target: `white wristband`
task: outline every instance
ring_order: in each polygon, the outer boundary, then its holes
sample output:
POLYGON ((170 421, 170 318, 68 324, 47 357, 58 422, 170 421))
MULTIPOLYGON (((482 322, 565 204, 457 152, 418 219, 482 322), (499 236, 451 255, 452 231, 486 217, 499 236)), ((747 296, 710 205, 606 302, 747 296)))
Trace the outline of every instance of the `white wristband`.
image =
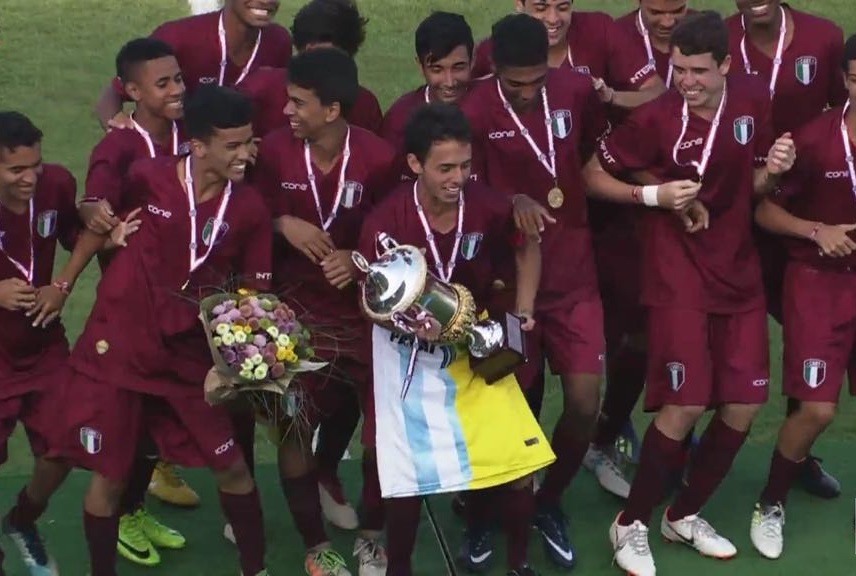
POLYGON ((648 185, 642 187, 642 199, 645 206, 652 207, 658 207, 658 192, 659 186, 655 185, 648 185))

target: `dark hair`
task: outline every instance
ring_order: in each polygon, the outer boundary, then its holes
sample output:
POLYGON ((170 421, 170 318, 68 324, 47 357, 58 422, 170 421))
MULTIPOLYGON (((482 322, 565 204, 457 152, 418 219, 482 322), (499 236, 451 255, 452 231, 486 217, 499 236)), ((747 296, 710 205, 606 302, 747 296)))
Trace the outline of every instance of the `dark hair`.
POLYGON ((324 106, 329 106, 338 101, 343 116, 347 115, 353 107, 358 97, 359 89, 357 66, 353 59, 340 49, 334 48, 320 48, 315 50, 300 53, 293 59, 289 67, 288 76, 289 83, 314 92, 324 106))
POLYGON ((292 25, 292 32, 295 45, 299 51, 303 51, 307 45, 317 43, 330 43, 346 52, 352 57, 356 55, 365 40, 365 27, 368 20, 361 15, 354 0, 312 0, 300 9, 295 16, 292 25))
POLYGON ((446 103, 437 102, 422 105, 413 112, 405 128, 405 150, 407 154, 414 154, 420 163, 424 163, 433 145, 440 142, 453 141, 469 143, 472 139, 470 125, 465 115, 458 106, 446 103))
POLYGON ((688 56, 700 55, 710 53, 718 65, 722 64, 729 53, 729 40, 728 29, 720 14, 712 10, 708 10, 689 15, 678 24, 672 33, 670 41, 670 49, 677 47, 683 55, 688 56))
POLYGON ((448 12, 436 11, 422 21, 417 28, 415 34, 415 50, 420 63, 429 65, 448 56, 454 50, 460 46, 465 46, 469 57, 472 58, 474 47, 474 40, 472 30, 463 15, 448 12))
POLYGON ((0 150, 7 149, 13 151, 19 147, 32 147, 41 142, 43 134, 32 122, 27 116, 15 111, 0 111, 0 150))
POLYGON ((842 66, 845 73, 849 72, 849 66, 850 62, 856 60, 856 33, 847 39, 844 46, 842 66))
POLYGON ((251 124, 252 118, 252 104, 249 97, 233 89, 210 84, 202 84, 185 103, 184 117, 185 129, 190 138, 206 141, 213 135, 216 129, 228 129, 241 127, 251 124))
POLYGON ((171 46, 160 40, 153 38, 139 38, 130 41, 123 46, 119 51, 116 57, 115 63, 117 76, 124 82, 131 80, 136 70, 139 65, 149 61, 175 55, 171 46))
POLYGON ((497 70, 509 67, 527 67, 547 64, 549 43, 546 28, 540 21, 526 14, 521 13, 507 16, 495 23, 492 29, 493 55, 494 66, 497 70))

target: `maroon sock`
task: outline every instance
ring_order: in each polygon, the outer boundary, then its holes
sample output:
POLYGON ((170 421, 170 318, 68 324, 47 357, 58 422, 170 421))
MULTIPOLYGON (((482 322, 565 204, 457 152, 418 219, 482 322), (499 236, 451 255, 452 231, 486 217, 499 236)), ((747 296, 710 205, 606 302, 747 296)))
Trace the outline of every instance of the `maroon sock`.
POLYGON ((412 576, 411 561, 415 545, 421 513, 422 501, 421 497, 409 497, 385 499, 385 505, 387 524, 387 550, 388 564, 386 576, 412 576))
POLYGON ((255 416, 253 412, 249 410, 237 410, 231 413, 231 418, 235 436, 235 441, 241 449, 247 466, 252 476, 255 477, 255 416))
POLYGON ((128 482, 120 502, 120 514, 127 514, 133 513, 144 505, 145 497, 152 475, 157 464, 157 454, 153 455, 143 450, 139 450, 135 458, 128 482))
POLYGON ((701 439, 698 449, 691 461, 687 487, 681 491, 670 508, 668 516, 670 520, 677 520, 698 513, 715 491, 730 469, 736 456, 749 433, 732 429, 717 415, 711 421, 701 439))
POLYGON ((488 527, 493 517, 493 509, 497 503, 496 494, 493 489, 474 490, 464 493, 463 497, 466 503, 465 510, 465 520, 468 528, 473 529, 484 529, 488 527))
POLYGON ((773 505, 777 503, 785 504, 789 490, 799 474, 802 466, 803 462, 795 462, 784 457, 778 449, 773 452, 767 483, 761 495, 760 500, 763 504, 773 505))
POLYGON ((561 500, 562 494, 578 471, 588 448, 591 438, 588 432, 579 428, 581 427, 565 412, 560 418, 555 428, 551 444, 554 452, 557 456, 557 460, 549 467, 537 496, 538 506, 557 506, 561 500))
POLYGON ((542 409, 545 390, 545 386, 544 382, 545 378, 544 370, 542 368, 534 378, 530 388, 524 391, 524 395, 531 410, 536 419, 540 419, 540 414, 542 409))
POLYGON ((598 446, 609 446, 613 444, 629 419, 636 404, 644 388, 647 362, 645 351, 626 345, 621 347, 613 357, 607 359, 607 385, 594 443, 598 446))
POLYGON ((359 422, 360 416, 360 408, 356 394, 351 387, 343 387, 342 393, 345 395, 333 413, 321 423, 316 451, 316 460, 318 464, 319 474, 322 478, 333 478, 337 476, 338 466, 348 447, 359 422))
POLYGON ((519 490, 508 486, 502 491, 502 511, 503 523, 507 541, 507 561, 509 570, 517 570, 526 563, 529 540, 534 512, 535 498, 531 486, 519 490))
POLYGON ((297 478, 281 479, 281 485, 296 527, 302 538, 306 548, 310 549, 328 541, 323 522, 318 485, 318 476, 315 470, 297 478))
MULTIPOLYGON (((23 488, 18 495, 16 505, 8 512, 7 519, 13 528, 20 530, 33 527, 44 512, 47 506, 43 504, 39 504, 33 501, 27 493, 26 488, 23 488)), ((0 565, 2 565, 2 560, 0 557, 0 565)))
POLYGON ((362 490, 361 529, 372 531, 383 531, 385 523, 384 504, 381 493, 376 459, 367 452, 363 456, 362 464, 363 484, 362 490))
POLYGON ((640 453, 640 462, 634 478, 629 496, 619 521, 622 525, 627 526, 638 520, 647 526, 649 525, 653 509, 660 501, 668 481, 672 474, 678 467, 684 450, 682 441, 674 440, 664 435, 652 421, 645 434, 640 453))
POLYGON ((258 490, 254 488, 251 493, 241 495, 229 494, 220 491, 219 496, 222 509, 233 530, 239 554, 241 570, 244 575, 255 575, 265 569, 265 539, 263 515, 258 490))
POLYGON ((119 514, 108 517, 93 516, 84 510, 84 529, 90 555, 90 576, 117 576, 116 567, 119 521, 119 514))

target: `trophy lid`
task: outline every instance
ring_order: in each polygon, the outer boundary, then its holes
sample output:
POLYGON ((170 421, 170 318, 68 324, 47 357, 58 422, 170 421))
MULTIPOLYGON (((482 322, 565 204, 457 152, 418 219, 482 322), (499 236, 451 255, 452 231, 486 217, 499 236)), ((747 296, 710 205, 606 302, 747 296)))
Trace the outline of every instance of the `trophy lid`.
POLYGON ((360 254, 354 253, 354 263, 367 275, 363 284, 361 297, 364 309, 373 321, 390 322, 394 314, 406 311, 418 300, 424 290, 427 273, 427 262, 422 252, 416 247, 409 245, 398 245, 386 251, 378 260, 369 264, 360 254))

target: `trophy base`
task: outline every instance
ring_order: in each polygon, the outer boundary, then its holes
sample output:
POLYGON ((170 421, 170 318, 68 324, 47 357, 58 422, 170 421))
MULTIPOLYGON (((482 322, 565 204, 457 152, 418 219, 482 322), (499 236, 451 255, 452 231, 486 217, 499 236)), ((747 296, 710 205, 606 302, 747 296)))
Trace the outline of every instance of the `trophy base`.
POLYGON ((503 332, 503 343, 494 353, 487 357, 482 359, 471 358, 470 363, 474 372, 485 380, 487 384, 492 384, 513 373, 516 369, 527 361, 525 339, 521 319, 517 316, 506 312, 505 320, 502 324, 503 332))

